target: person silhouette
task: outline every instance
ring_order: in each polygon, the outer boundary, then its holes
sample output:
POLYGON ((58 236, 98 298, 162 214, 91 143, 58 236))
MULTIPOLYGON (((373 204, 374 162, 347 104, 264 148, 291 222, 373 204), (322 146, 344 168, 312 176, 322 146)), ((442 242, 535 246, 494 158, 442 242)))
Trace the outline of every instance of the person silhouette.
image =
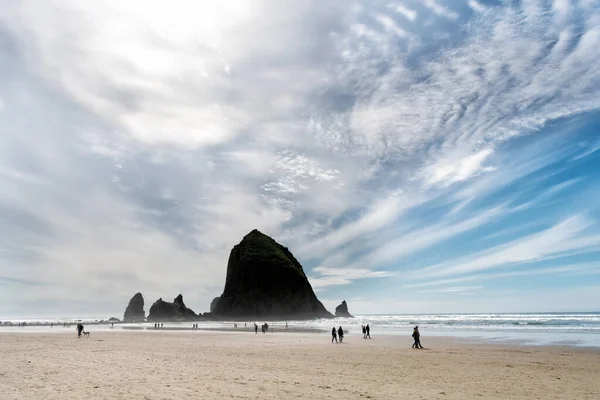
POLYGON ((337 332, 335 327, 333 327, 332 330, 332 338, 331 342, 332 344, 335 340, 335 342, 338 343, 337 336, 337 332))
POLYGON ((339 343, 343 343, 344 333, 344 332, 341 326, 340 326, 338 330, 339 343))
POLYGON ((414 342, 412 346, 412 348, 422 349, 423 348, 420 342, 420 333, 418 327, 419 326, 415 326, 412 336, 414 340, 414 342))
POLYGON ((370 334, 370 327, 368 323, 365 328, 366 334, 365 338, 371 339, 370 334))

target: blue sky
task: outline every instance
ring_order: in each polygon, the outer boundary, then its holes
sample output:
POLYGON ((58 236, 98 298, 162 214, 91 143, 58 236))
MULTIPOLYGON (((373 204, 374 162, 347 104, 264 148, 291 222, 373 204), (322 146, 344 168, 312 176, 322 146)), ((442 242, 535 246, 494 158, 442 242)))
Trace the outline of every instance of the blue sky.
POLYGON ((600 3, 594 0, 454 1, 173 1, 157 5, 137 0, 111 0, 98 4, 72 0, 63 2, 7 1, 0 9, 0 317, 36 316, 119 316, 132 294, 143 291, 147 304, 182 293, 190 308, 206 312, 212 298, 222 292, 229 250, 255 227, 289 247, 301 261, 318 295, 330 310, 344 298, 353 313, 585 311, 600 310, 600 63, 600 3))

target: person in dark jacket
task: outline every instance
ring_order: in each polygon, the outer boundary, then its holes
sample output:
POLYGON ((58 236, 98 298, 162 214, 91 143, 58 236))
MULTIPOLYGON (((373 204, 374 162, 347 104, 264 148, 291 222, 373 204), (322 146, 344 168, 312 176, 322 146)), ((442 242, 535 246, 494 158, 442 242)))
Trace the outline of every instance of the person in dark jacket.
POLYGON ((418 329, 418 326, 416 326, 413 331, 412 338, 413 336, 414 342, 411 348, 418 348, 422 349, 423 347, 421 346, 420 339, 420 333, 418 329))
POLYGON ((337 344, 338 343, 337 336, 337 332, 335 327, 333 327, 332 330, 332 339, 331 341, 333 344, 334 340, 337 344))
POLYGON ((370 334, 370 327, 368 323, 365 328, 366 333, 365 338, 371 339, 370 334))
POLYGON ((341 326, 340 326, 338 330, 339 343, 343 343, 344 333, 344 332, 341 326))
POLYGON ((81 337, 84 327, 83 324, 79 323, 78 322, 76 329, 77 329, 78 337, 81 337))

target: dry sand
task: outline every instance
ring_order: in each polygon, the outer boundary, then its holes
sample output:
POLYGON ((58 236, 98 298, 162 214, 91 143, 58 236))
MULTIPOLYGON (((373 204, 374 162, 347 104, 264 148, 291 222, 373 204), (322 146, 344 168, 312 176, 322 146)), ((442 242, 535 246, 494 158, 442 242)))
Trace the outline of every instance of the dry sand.
POLYGON ((426 350, 412 350, 410 338, 376 337, 369 341, 349 334, 344 345, 330 344, 328 335, 285 333, 266 334, 211 332, 115 332, 92 332, 89 339, 77 339, 75 333, 8 333, 0 331, 0 399, 219 399, 223 398, 274 399, 290 398, 333 399, 600 399, 600 352, 596 350, 572 349, 555 347, 493 346, 422 337, 426 350))

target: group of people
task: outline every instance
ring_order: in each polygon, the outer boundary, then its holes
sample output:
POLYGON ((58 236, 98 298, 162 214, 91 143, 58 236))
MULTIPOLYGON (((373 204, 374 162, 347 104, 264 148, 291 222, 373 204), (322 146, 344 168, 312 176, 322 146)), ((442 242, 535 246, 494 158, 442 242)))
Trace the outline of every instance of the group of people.
POLYGON ((369 324, 365 324, 367 325, 361 325, 361 327, 363 335, 363 339, 371 339, 370 334, 370 328, 369 324))
POLYGON ((332 328, 332 344, 335 340, 336 343, 342 343, 343 343, 344 333, 343 329, 341 326, 337 329, 337 331, 335 327, 332 328), (338 342, 338 338, 339 338, 339 342, 338 342))
MULTIPOLYGON (((269 325, 267 323, 263 323, 261 326, 261 330, 264 335, 267 331, 268 333, 269 325)), ((255 330, 255 334, 259 333, 258 332, 258 326, 255 322, 254 326, 255 330)))
POLYGON ((197 330, 198 328, 198 324, 196 323, 197 324, 193 324, 192 328, 193 330, 197 330))
POLYGON ((154 329, 162 329, 163 325, 163 323, 155 323, 154 325, 154 329))

